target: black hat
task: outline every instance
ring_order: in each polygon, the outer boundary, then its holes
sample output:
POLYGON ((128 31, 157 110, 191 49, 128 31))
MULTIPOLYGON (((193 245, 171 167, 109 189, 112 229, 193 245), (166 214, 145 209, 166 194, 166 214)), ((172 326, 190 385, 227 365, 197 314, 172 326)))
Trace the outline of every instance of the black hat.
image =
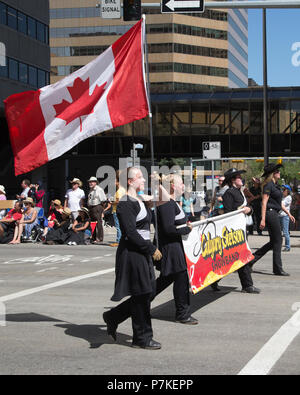
POLYGON ((266 165, 264 168, 264 174, 263 172, 262 177, 265 177, 275 172, 280 168, 284 166, 281 164, 269 163, 271 164, 266 165))
POLYGON ((228 183, 232 178, 247 172, 244 170, 239 170, 235 168, 230 168, 232 169, 227 170, 224 174, 225 179, 222 184, 222 188, 223 187, 228 184, 228 183))

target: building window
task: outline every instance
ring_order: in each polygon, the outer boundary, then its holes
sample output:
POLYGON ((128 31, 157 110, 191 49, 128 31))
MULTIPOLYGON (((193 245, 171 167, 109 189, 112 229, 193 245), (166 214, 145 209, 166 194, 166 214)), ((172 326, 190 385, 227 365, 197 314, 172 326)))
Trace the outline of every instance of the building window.
POLYGON ((26 34, 27 34, 27 16, 24 14, 20 12, 18 12, 18 31, 23 33, 26 34))
POLYGON ((35 67, 29 66, 29 85, 34 86, 32 87, 37 87, 37 69, 35 67))
POLYGON ((26 64, 20 63, 19 64, 19 81, 25 84, 28 84, 28 66, 26 64))
POLYGON ((7 7, 4 3, 0 2, 0 24, 5 24, 6 26, 7 22, 7 7))
POLYGON ((7 78, 8 76, 8 68, 7 61, 5 65, 6 66, 0 66, 0 77, 4 77, 7 78))
POLYGON ((14 9, 10 7, 7 7, 7 25, 12 28, 15 29, 17 29, 17 11, 14 9))
POLYGON ((4 24, 18 31, 27 35, 44 43, 49 44, 49 30, 48 26, 41 22, 39 22, 33 18, 26 15, 19 11, 14 8, 7 6, 2 2, 0 0, 0 24, 4 24))
POLYGON ((46 36, 45 29, 45 25, 39 22, 37 22, 37 39, 42 42, 46 42, 46 36))
POLYGON ((45 71, 39 69, 38 72, 38 88, 44 87, 46 84, 46 75, 45 71))
POLYGON ((36 22, 33 18, 29 17, 28 18, 28 35, 33 38, 36 39, 37 35, 36 28, 36 22))
POLYGON ((9 79, 16 80, 18 80, 18 62, 12 59, 9 59, 9 79))

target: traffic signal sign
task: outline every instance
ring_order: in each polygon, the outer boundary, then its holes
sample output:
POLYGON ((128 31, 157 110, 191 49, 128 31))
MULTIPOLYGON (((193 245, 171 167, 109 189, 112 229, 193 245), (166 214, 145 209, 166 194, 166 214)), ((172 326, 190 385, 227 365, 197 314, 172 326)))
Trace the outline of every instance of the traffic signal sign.
POLYGON ((137 21, 141 19, 141 0, 124 0, 123 3, 123 10, 124 14, 123 19, 125 21, 137 21))

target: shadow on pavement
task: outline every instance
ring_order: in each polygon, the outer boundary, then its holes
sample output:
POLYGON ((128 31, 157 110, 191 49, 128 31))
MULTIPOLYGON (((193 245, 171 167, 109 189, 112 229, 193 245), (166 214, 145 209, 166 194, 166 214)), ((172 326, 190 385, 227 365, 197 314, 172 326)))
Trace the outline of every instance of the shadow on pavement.
MULTIPOLYGON (((90 345, 90 349, 95 349, 100 347, 104 344, 115 344, 113 341, 111 341, 107 334, 105 325, 88 325, 66 324, 60 324, 54 326, 65 329, 65 334, 73 337, 80 338, 87 341, 90 345)), ((117 332, 117 340, 116 344, 121 345, 128 346, 126 347, 131 347, 131 343, 132 337, 122 333, 117 332)))
MULTIPOLYGON (((65 329, 65 334, 69 336, 80 338, 87 341, 89 344, 91 349, 98 348, 104 344, 115 344, 108 336, 106 330, 106 325, 80 325, 69 323, 65 321, 32 312, 28 313, 24 313, 6 314, 6 322, 27 322, 31 323, 38 322, 57 322, 63 323, 55 325, 55 327, 61 328, 65 329)), ((131 346, 132 337, 122 333, 118 332, 117 335, 117 344, 129 347, 131 346)))
MULTIPOLYGON (((236 290, 236 287, 229 287, 220 285, 221 291, 217 292, 212 292, 208 286, 208 290, 202 291, 195 295, 191 295, 190 299, 191 305, 191 310, 190 308, 191 314, 197 311, 209 304, 214 302, 219 299, 225 296, 231 292, 236 290)), ((174 322, 175 312, 175 304, 173 299, 169 301, 156 307, 151 310, 151 318, 155 319, 174 322)))
POLYGON ((31 312, 29 313, 22 313, 10 314, 6 314, 6 321, 15 322, 64 322, 64 321, 36 313, 31 312))

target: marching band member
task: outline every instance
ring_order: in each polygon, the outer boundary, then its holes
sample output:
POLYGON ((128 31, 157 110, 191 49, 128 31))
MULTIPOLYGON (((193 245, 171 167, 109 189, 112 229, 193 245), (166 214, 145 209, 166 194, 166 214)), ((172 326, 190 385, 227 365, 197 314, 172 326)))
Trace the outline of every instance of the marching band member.
POLYGON ((194 325, 199 323, 190 313, 189 281, 188 277, 186 261, 182 243, 181 235, 190 233, 192 229, 191 225, 178 229, 177 228, 178 225, 187 224, 187 218, 178 202, 184 191, 184 186, 182 178, 179 174, 170 174, 163 179, 170 184, 170 198, 168 202, 159 206, 157 211, 158 217, 158 238, 159 248, 162 253, 161 265, 157 266, 161 273, 156 282, 156 296, 173 283, 173 291, 176 310, 176 314, 175 321, 183 324, 194 325))
POLYGON ((161 349, 161 344, 153 340, 153 333, 150 312, 150 307, 151 299, 155 291, 155 277, 152 259, 157 260, 161 260, 161 253, 151 241, 150 236, 151 211, 138 193, 144 190, 144 186, 145 180, 140 169, 136 168, 129 168, 127 171, 128 186, 127 193, 120 199, 117 209, 117 213, 122 234, 116 256, 116 272, 115 289, 111 300, 118 301, 129 295, 131 297, 116 307, 104 313, 103 318, 107 325, 107 332, 116 342, 116 331, 119 324, 131 316, 133 331, 132 347, 141 348, 152 350, 161 349))
POLYGON ((290 276, 283 269, 281 257, 282 239, 279 215, 279 213, 282 209, 287 214, 292 222, 295 222, 295 218, 291 215, 282 202, 282 192, 278 182, 280 178, 280 172, 281 164, 274 164, 272 163, 264 167, 264 172, 262 176, 264 180, 262 184, 262 204, 260 230, 263 230, 267 224, 270 239, 271 240, 254 253, 254 259, 250 263, 250 267, 266 254, 269 250, 273 249, 273 274, 280 276, 290 276))
MULTIPOLYGON (((247 206, 247 202, 246 198, 242 192, 241 189, 243 185, 241 174, 247 172, 244 170, 239 170, 232 168, 228 170, 224 174, 225 179, 222 185, 228 185, 229 187, 223 196, 223 204, 225 213, 238 210, 238 209, 243 208, 244 213, 247 215, 251 215, 252 209, 247 206)), ((249 264, 247 264, 238 270, 238 274, 241 282, 242 288, 242 293, 250 293, 259 294, 260 292, 259 288, 254 287, 249 264)))

